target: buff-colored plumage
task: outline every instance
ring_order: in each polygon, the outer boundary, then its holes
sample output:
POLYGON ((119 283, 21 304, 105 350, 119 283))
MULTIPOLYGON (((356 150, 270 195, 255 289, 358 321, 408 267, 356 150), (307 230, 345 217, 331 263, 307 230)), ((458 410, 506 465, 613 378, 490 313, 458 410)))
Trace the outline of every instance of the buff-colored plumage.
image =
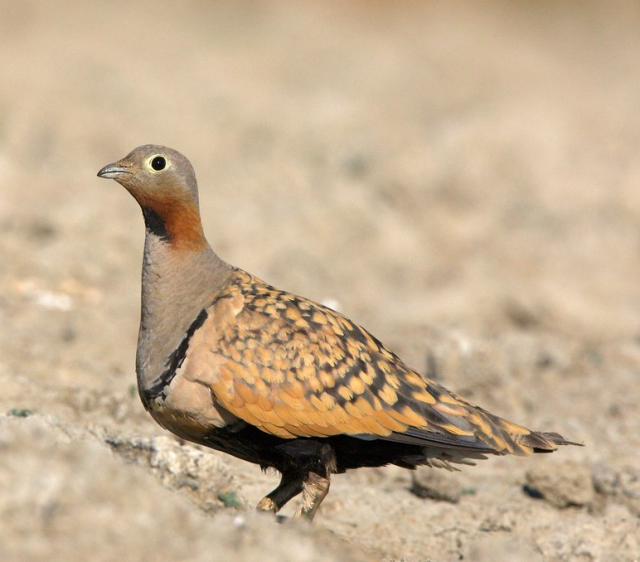
POLYGON ((526 454, 556 450, 557 445, 569 443, 557 434, 534 432, 493 415, 413 371, 368 332, 339 313, 307 299, 277 289, 255 277, 220 260, 205 240, 200 220, 196 177, 187 158, 166 147, 148 145, 137 148, 121 161, 104 167, 98 175, 115 179, 130 191, 142 207, 147 231, 143 269, 143 302, 137 365, 139 391, 144 404, 158 423, 180 436, 282 472, 281 485, 259 503, 260 510, 276 511, 300 491, 304 495, 298 514, 312 518, 328 490, 330 474, 361 466, 392 464, 412 468, 420 464, 450 468, 452 463, 470 464, 488 454, 526 454))

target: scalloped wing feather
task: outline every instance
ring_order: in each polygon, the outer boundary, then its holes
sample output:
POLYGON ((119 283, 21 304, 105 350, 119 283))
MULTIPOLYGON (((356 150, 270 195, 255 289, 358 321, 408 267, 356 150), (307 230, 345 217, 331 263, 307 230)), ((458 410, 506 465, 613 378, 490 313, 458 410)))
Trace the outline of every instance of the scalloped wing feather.
POLYGON ((366 439, 383 439, 422 446, 495 454, 529 454, 535 450, 555 450, 558 440, 498 418, 413 371, 369 333, 337 312, 311 301, 276 289, 238 269, 231 282, 207 310, 208 317, 202 327, 205 334, 191 351, 190 367, 184 376, 208 386, 217 403, 232 414, 267 433, 289 439, 300 437, 326 437, 345 434, 366 439))

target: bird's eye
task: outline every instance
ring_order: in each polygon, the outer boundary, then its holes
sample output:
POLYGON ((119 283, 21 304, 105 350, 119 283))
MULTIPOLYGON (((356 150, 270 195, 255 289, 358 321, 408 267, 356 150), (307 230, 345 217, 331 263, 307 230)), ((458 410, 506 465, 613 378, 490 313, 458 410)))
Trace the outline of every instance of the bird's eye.
POLYGON ((154 156, 151 162, 151 166, 155 171, 159 171, 163 170, 166 166, 166 160, 164 157, 160 156, 154 156))

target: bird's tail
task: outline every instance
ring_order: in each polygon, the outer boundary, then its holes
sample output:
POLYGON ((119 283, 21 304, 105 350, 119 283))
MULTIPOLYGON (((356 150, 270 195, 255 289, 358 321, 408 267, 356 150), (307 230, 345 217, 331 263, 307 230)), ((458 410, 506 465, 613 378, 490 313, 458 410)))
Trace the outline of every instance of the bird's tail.
POLYGON ((583 444, 566 440, 559 434, 555 432, 542 432, 530 431, 527 435, 519 436, 514 436, 514 440, 520 445, 525 447, 531 449, 533 453, 546 453, 555 451, 560 446, 568 445, 581 446, 583 444))
POLYGON ((559 434, 555 432, 543 432, 533 431, 526 428, 499 418, 494 419, 499 426, 510 439, 514 446, 514 450, 509 452, 521 455, 528 455, 532 453, 548 453, 557 450, 558 446, 570 445, 579 446, 583 445, 580 443, 569 441, 559 434))

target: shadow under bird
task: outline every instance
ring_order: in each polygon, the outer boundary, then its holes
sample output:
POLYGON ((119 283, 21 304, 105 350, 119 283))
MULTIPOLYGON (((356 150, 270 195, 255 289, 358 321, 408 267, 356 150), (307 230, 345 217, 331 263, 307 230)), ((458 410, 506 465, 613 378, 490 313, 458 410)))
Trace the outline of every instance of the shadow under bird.
POLYGON ((258 503, 257 509, 277 513, 293 496, 303 494, 296 515, 312 519, 329 489, 331 475, 360 467, 375 467, 391 464, 411 469, 421 465, 453 469, 452 463, 469 464, 488 455, 525 454, 555 451, 558 445, 572 444, 556 433, 536 432, 497 417, 412 370, 365 329, 328 307, 278 289, 219 258, 205 239, 200 218, 196 177, 190 162, 177 151, 163 146, 145 145, 99 171, 98 177, 114 179, 128 190, 141 206, 146 228, 142 276, 142 307, 136 365, 139 394, 146 409, 159 424, 180 437, 281 472, 281 483, 258 503))

